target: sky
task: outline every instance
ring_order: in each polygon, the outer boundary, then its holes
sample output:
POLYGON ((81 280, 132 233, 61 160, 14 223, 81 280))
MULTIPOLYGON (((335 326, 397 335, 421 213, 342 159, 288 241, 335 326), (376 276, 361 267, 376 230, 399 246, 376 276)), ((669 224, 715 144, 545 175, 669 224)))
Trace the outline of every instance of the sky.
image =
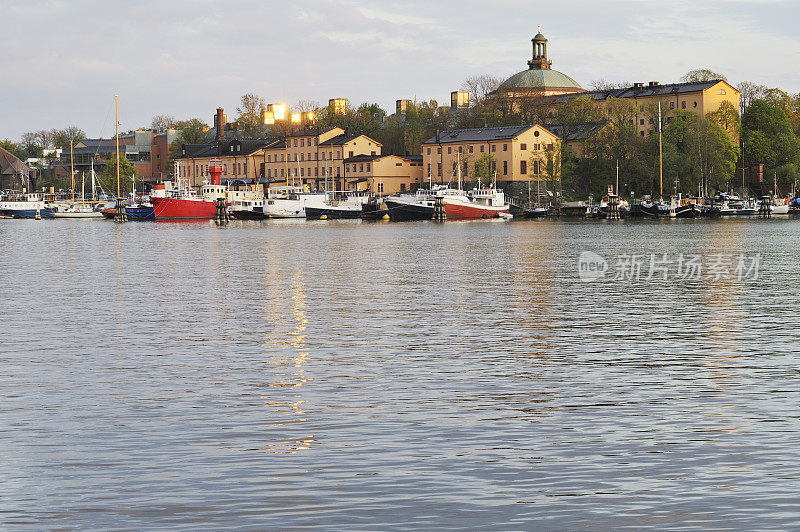
POLYGON ((708 68, 726 75, 731 82, 750 81, 794 92, 800 91, 800 41, 795 23, 800 19, 800 3, 796 0, 549 0, 386 1, 382 0, 240 0, 234 1, 188 0, 70 0, 0 0, 0 138, 19 139, 23 132, 77 125, 91 137, 113 137, 114 94, 118 94, 121 130, 147 126, 155 114, 168 114, 180 119, 198 117, 210 124, 216 107, 223 107, 232 121, 241 95, 252 91, 270 103, 325 102, 332 97, 346 97, 353 104, 377 102, 391 114, 396 99, 434 100, 449 105, 449 94, 471 75, 489 74, 504 78, 527 68, 532 38, 541 24, 553 68, 568 74, 587 89, 594 80, 673 83, 692 68, 708 68))

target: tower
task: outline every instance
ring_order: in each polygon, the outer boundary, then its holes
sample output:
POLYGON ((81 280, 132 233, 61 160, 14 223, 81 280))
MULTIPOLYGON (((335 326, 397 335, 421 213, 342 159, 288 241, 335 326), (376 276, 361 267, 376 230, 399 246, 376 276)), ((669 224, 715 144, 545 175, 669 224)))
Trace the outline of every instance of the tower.
POLYGON ((530 69, 546 70, 550 69, 552 62, 547 59, 547 43, 548 41, 541 32, 541 27, 539 27, 539 31, 536 36, 532 39, 533 49, 533 58, 528 63, 530 69))

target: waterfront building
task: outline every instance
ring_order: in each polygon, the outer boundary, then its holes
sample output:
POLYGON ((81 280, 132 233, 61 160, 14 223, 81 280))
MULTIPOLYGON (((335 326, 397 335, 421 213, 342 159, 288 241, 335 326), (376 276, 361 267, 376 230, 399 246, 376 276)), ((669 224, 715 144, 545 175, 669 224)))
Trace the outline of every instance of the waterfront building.
POLYGON ((254 162, 259 165, 260 171, 269 183, 296 185, 305 185, 314 190, 324 190, 326 181, 329 190, 356 190, 356 185, 348 175, 344 160, 359 155, 377 156, 381 154, 382 144, 364 135, 354 135, 346 134, 344 129, 336 127, 328 128, 309 128, 300 129, 277 142, 264 147, 253 155, 254 162))
POLYGON ((358 155, 344 159, 345 171, 347 175, 347 187, 351 190, 367 190, 377 194, 382 194, 386 195, 409 192, 415 190, 426 181, 423 170, 423 158, 419 156, 413 157, 406 157, 394 155, 358 155))
MULTIPOLYGON (((699 82, 667 84, 663 85, 658 82, 637 83, 630 87, 625 88, 560 95, 549 99, 548 104, 554 106, 576 98, 586 98, 607 111, 609 102, 615 99, 621 99, 632 102, 631 109, 630 123, 637 126, 638 133, 642 136, 657 128, 658 120, 658 106, 660 102, 664 121, 669 122, 676 111, 691 111, 703 118, 718 110, 723 102, 727 102, 738 112, 740 104, 740 92, 734 87, 724 80, 713 80, 699 82)), ((732 128, 728 133, 735 137, 738 133, 732 128)))
MULTIPOLYGON (((539 114, 552 120, 557 118, 557 106, 579 98, 585 98, 607 111, 609 102, 618 99, 632 102, 630 123, 637 126, 638 132, 642 137, 658 127, 658 103, 661 103, 663 120, 668 122, 677 110, 693 112, 703 118, 718 110, 724 102, 728 102, 738 113, 740 102, 740 92, 724 80, 715 80, 699 82, 664 84, 654 81, 647 83, 636 83, 630 87, 593 91, 586 91, 571 77, 552 68, 552 62, 548 57, 548 40, 539 32, 533 39, 533 57, 528 62, 528 68, 506 79, 490 96, 504 100, 512 111, 529 110, 536 107, 544 108, 539 114)), ((728 133, 735 137, 738 133, 732 127, 728 133)))
POLYGON ((17 157, 0 146, 0 190, 20 192, 24 189, 30 190, 30 175, 31 169, 17 157))
MULTIPOLYGON (((177 135, 177 131, 173 129, 162 131, 147 129, 141 129, 128 134, 120 135, 119 140, 120 157, 126 157, 136 168, 136 179, 142 181, 155 182, 165 179, 172 173, 169 150, 177 135)), ((100 139, 85 139, 75 142, 71 154, 69 148, 63 149, 53 167, 56 176, 64 176, 68 177, 72 158, 76 172, 87 174, 93 164, 95 172, 101 172, 108 161, 116 158, 116 142, 114 138, 100 139)))
MULTIPOLYGON (((424 180, 430 179, 436 183, 456 183, 458 176, 458 162, 461 161, 461 179, 466 182, 475 183, 478 179, 477 170, 482 166, 488 165, 491 180, 496 179, 497 185, 511 195, 527 193, 530 181, 553 179, 557 177, 559 164, 551 165, 553 169, 548 176, 548 162, 556 162, 562 139, 541 125, 524 125, 503 127, 450 130, 442 132, 422 143, 424 180)), ((488 179, 485 174, 482 179, 488 179)))
POLYGON ((195 187, 202 186, 203 182, 210 179, 209 169, 212 159, 219 159, 222 165, 223 171, 221 177, 223 184, 253 184, 264 182, 260 156, 265 147, 276 145, 282 141, 278 138, 252 139, 231 139, 222 138, 208 143, 182 146, 180 157, 176 158, 178 177, 187 180, 190 186, 195 187))

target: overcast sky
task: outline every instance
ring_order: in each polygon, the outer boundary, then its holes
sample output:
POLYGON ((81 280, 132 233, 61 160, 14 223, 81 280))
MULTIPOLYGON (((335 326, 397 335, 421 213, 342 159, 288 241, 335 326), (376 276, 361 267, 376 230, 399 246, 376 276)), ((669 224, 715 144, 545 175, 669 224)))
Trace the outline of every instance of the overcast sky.
POLYGON ((377 102, 391 114, 396 98, 449 101, 449 92, 458 89, 467 76, 485 73, 505 77, 526 68, 538 24, 549 40, 548 51, 554 67, 588 87, 593 80, 674 82, 690 69, 704 67, 726 74, 732 83, 747 80, 796 92, 800 89, 800 42, 796 25, 800 17, 798 0, 672 0, 664 3, 647 0, 459 0, 413 1, 355 0, 244 0, 230 1, 186 0, 72 1, 2 0, 0 7, 0 138, 18 139, 24 131, 77 125, 93 136, 113 136, 113 94, 119 93, 121 128, 128 129, 149 125, 152 115, 167 114, 180 118, 199 117, 209 123, 216 107, 223 106, 232 120, 240 95, 251 91, 271 102, 296 103, 299 99, 324 102, 333 97, 347 97, 352 103, 377 102))

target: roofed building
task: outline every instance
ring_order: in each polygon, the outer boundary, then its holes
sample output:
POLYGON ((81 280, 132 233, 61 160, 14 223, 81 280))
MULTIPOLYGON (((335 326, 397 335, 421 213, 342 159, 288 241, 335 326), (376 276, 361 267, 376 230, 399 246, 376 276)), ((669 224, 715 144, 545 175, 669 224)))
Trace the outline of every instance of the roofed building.
MULTIPOLYGON (((587 98, 603 107, 613 99, 622 99, 634 102, 633 111, 634 115, 630 117, 631 124, 636 125, 640 135, 644 136, 658 126, 657 106, 660 101, 663 115, 668 123, 676 110, 691 111, 703 118, 718 110, 724 102, 729 102, 738 113, 740 102, 740 92, 734 87, 724 80, 713 80, 699 82, 663 84, 654 81, 647 84, 637 83, 627 88, 558 95, 548 100, 549 104, 556 105, 577 98, 587 98)), ((735 130, 728 131, 733 136, 737 135, 735 130)))
POLYGON ((424 180, 423 173, 423 158, 419 156, 413 157, 406 157, 394 155, 358 155, 344 159, 347 190, 369 191, 379 194, 391 194, 408 192, 417 189, 424 180))
POLYGON ((201 186, 204 181, 210 178, 208 171, 209 166, 212 159, 219 159, 224 167, 221 179, 223 183, 255 184, 264 181, 264 176, 262 172, 260 156, 264 148, 279 144, 282 140, 278 138, 248 139, 223 139, 200 144, 191 144, 182 146, 181 156, 176 159, 178 172, 178 176, 183 179, 188 179, 190 186, 195 187, 201 186))
POLYGON ((15 191, 20 192, 24 189, 30 190, 30 173, 31 169, 17 157, 0 146, 0 190, 7 191, 15 191))
POLYGON ((491 165, 491 173, 499 187, 503 188, 510 194, 528 193, 528 182, 547 179, 545 167, 549 155, 558 153, 561 141, 559 137, 541 125, 516 126, 454 130, 445 131, 423 143, 424 180, 428 178, 437 183, 454 183, 458 176, 458 162, 461 162, 461 180, 472 182, 477 181, 476 164, 482 157, 488 157, 491 165))

